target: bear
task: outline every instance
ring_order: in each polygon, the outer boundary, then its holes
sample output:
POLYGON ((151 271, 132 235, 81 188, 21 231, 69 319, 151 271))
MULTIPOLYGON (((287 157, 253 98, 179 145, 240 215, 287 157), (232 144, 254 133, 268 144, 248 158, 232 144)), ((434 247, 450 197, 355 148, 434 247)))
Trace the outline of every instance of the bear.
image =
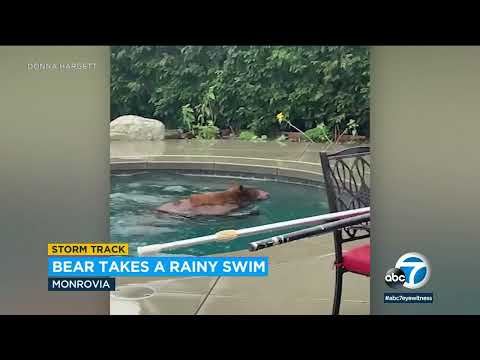
POLYGON ((212 192, 191 195, 189 198, 179 200, 165 204, 155 209, 154 212, 158 214, 164 213, 186 217, 203 216, 224 216, 229 214, 234 211, 247 206, 258 200, 265 200, 269 198, 269 193, 260 189, 236 184, 234 184, 224 191, 212 192))

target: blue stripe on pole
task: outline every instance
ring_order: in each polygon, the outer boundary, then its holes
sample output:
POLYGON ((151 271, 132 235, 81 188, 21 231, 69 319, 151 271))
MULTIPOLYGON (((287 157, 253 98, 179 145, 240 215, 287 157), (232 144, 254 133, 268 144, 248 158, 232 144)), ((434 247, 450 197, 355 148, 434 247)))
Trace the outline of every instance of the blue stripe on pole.
POLYGON ((54 277, 98 277, 119 276, 123 277, 136 276, 268 276, 268 257, 65 257, 61 257, 50 257, 48 261, 48 275, 54 277))

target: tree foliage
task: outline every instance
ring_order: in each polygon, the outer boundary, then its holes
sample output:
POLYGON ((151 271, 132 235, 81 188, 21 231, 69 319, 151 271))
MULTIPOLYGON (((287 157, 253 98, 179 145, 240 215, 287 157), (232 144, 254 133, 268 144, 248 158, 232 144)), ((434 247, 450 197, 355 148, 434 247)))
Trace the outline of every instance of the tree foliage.
POLYGON ((272 135, 281 129, 275 118, 275 113, 284 112, 293 124, 303 130, 314 128, 323 122, 331 131, 335 129, 342 131, 352 119, 358 123, 358 134, 368 134, 369 112, 369 68, 368 49, 364 47, 334 46, 116 46, 112 49, 111 76, 112 117, 129 114, 161 119, 169 127, 185 127, 186 108, 192 109, 193 120, 203 116, 202 121, 213 121, 218 128, 232 127, 236 131, 247 129, 254 131, 257 135, 272 135))

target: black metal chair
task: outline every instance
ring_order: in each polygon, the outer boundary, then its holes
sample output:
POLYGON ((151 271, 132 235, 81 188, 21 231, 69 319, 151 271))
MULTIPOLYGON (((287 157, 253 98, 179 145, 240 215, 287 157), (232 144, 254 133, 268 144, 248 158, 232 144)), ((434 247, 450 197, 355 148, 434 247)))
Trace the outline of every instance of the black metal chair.
MULTIPOLYGON (((370 207, 370 187, 369 183, 370 169, 370 148, 366 145, 342 150, 338 152, 329 154, 325 152, 320 153, 321 164, 325 182, 330 212, 336 212, 366 207, 370 207)), ((335 263, 336 270, 334 300, 332 313, 335 315, 339 314, 342 291, 343 275, 346 271, 365 276, 370 276, 370 243, 354 247, 347 251, 343 250, 342 245, 347 242, 363 239, 370 237, 370 229, 369 222, 333 231, 334 233, 335 263)))

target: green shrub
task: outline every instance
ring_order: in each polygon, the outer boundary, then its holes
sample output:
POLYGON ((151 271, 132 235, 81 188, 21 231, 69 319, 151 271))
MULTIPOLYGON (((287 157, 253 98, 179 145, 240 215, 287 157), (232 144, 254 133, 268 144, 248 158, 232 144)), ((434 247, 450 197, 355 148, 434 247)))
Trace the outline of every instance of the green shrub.
POLYGON ((306 131, 305 132, 306 135, 315 142, 324 142, 331 141, 332 138, 331 133, 328 128, 323 124, 325 123, 321 123, 314 128, 306 131))
POLYGON ((212 121, 208 121, 207 125, 195 125, 194 128, 194 132, 198 137, 202 139, 209 140, 217 138, 219 134, 219 128, 214 125, 212 121))
POLYGON ((257 137, 254 132, 250 131, 242 131, 239 135, 239 140, 242 140, 249 141, 257 137))
POLYGON ((265 135, 272 137, 280 132, 281 128, 273 117, 280 111, 285 112, 294 125, 304 130, 306 121, 313 123, 324 122, 330 131, 335 128, 339 133, 345 130, 350 119, 354 119, 358 126, 358 135, 368 135, 369 109, 369 56, 367 47, 341 46, 113 46, 111 57, 111 113, 113 118, 120 115, 133 114, 162 120, 168 128, 188 127, 191 117, 188 110, 181 108, 186 104, 191 104, 197 118, 202 115, 204 120, 212 120, 218 128, 232 127, 234 131, 249 129, 258 136, 265 135))
POLYGON ((247 127, 252 131, 258 136, 266 135, 272 137, 276 136, 280 132, 280 128, 275 120, 272 116, 262 118, 253 120, 247 127))
POLYGON ((181 123, 184 128, 189 131, 192 131, 195 123, 195 116, 194 111, 190 105, 191 104, 187 104, 187 105, 182 106, 181 110, 182 116, 182 121, 181 123))

